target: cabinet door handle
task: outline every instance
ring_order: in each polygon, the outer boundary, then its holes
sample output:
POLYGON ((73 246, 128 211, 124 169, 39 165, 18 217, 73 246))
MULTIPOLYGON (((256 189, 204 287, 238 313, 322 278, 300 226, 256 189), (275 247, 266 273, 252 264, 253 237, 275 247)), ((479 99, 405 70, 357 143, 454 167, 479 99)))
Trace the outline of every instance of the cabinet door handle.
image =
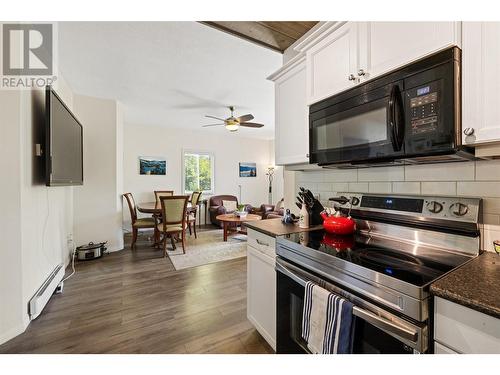
POLYGON ((464 135, 469 136, 473 135, 474 133, 474 128, 468 127, 463 130, 464 135))
POLYGON ((264 246, 270 247, 269 246, 269 244, 258 239, 256 239, 256 241, 259 245, 264 246))
POLYGON ((356 79, 356 77, 352 74, 351 73, 348 77, 348 80, 351 81, 355 81, 356 79))

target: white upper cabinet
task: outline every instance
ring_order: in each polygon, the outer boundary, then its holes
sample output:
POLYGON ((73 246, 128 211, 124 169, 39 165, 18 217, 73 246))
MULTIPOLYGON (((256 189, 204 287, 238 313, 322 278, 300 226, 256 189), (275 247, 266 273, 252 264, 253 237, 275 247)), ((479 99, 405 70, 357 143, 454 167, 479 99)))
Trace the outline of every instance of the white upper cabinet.
POLYGON ((309 136, 308 127, 308 108, 306 100, 306 69, 304 57, 300 57, 292 61, 281 70, 268 78, 275 82, 275 163, 278 165, 284 165, 304 163, 308 163, 309 136))
POLYGON ((354 22, 348 22, 337 28, 325 32, 326 35, 321 40, 306 51, 307 67, 307 102, 310 104, 319 101, 353 86, 357 83, 356 75, 358 66, 357 29, 357 24, 354 22))
POLYGON ((463 82, 462 89, 462 127, 463 131, 462 138, 464 144, 477 144, 500 141, 500 107, 498 97, 500 90, 500 22, 464 22, 462 28, 462 39, 463 43, 462 58, 462 78, 463 82))
POLYGON ((314 33, 298 46, 298 50, 306 53, 307 61, 307 103, 312 104, 416 60, 450 46, 461 44, 461 22, 356 22, 336 23, 332 22, 322 25, 318 32, 314 33))
POLYGON ((460 45, 460 22, 358 22, 360 58, 358 76, 363 80, 370 79, 425 56, 452 45, 460 45))

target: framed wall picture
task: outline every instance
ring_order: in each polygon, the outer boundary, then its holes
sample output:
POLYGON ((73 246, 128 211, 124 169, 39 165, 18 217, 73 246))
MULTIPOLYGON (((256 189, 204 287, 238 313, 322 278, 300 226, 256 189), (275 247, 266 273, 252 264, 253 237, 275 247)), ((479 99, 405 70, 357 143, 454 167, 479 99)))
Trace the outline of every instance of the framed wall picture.
POLYGON ((140 156, 139 159, 139 171, 140 175, 166 175, 166 159, 162 157, 158 157, 140 156))
POLYGON ((257 170, 256 163, 252 163, 240 162, 239 165, 239 176, 242 177, 256 177, 257 175, 257 170))

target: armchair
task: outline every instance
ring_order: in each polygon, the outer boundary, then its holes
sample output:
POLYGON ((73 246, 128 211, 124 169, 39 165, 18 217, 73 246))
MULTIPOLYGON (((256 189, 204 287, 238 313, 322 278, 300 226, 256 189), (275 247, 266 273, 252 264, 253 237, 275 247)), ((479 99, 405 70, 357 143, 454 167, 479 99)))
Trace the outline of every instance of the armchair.
MULTIPOLYGON (((218 196, 214 196, 210 197, 209 202, 209 209, 210 219, 211 223, 222 228, 222 224, 217 220, 216 221, 216 216, 223 214, 230 213, 227 208, 223 206, 223 201, 234 201, 238 205, 237 197, 230 195, 220 195, 218 196)), ((247 204, 246 204, 244 209, 248 212, 252 211, 252 206, 247 204)))
POLYGON ((282 199, 274 205, 270 204, 263 204, 261 205, 258 213, 262 216, 262 219, 274 218, 283 216, 284 214, 283 199, 282 199))

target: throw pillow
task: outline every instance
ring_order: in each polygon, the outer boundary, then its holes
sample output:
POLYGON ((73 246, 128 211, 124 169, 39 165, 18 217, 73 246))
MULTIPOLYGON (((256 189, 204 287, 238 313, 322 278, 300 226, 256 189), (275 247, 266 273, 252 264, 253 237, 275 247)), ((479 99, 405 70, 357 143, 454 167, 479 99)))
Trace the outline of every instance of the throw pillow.
POLYGON ((227 212, 233 212, 237 210, 237 205, 236 201, 232 201, 224 200, 223 199, 222 204, 226 209, 227 212))

